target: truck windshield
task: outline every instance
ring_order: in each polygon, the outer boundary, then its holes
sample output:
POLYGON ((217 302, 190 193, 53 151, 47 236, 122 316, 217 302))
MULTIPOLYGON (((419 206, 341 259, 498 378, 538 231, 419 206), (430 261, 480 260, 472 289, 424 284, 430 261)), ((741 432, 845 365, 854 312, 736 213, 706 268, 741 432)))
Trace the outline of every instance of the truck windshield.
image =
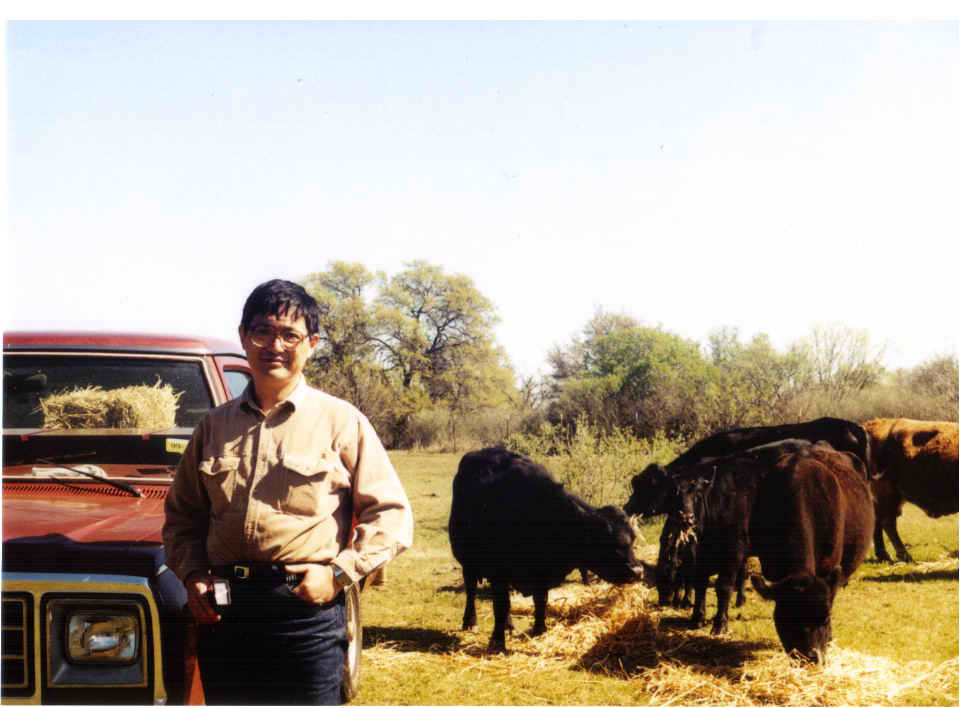
POLYGON ((144 358, 97 355, 46 355, 4 354, 3 359, 3 428, 44 428, 44 417, 40 404, 41 399, 58 393, 95 386, 107 391, 134 386, 170 385, 175 393, 180 393, 175 414, 175 426, 189 428, 195 426, 212 406, 212 397, 207 387, 201 363, 197 361, 155 358, 144 358))

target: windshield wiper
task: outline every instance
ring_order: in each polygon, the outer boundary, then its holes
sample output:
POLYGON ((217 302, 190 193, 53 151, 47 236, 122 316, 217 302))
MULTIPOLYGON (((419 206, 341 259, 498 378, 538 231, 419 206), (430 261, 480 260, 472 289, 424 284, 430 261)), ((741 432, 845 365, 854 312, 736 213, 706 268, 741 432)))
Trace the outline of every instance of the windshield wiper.
MULTIPOLYGON (((45 464, 53 465, 88 477, 113 487, 129 493, 135 497, 142 498, 143 494, 136 488, 131 485, 111 479, 107 477, 102 477, 86 470, 57 462, 57 458, 43 458, 37 457, 35 461, 45 464)), ((54 480, 59 478, 51 477, 54 480)))

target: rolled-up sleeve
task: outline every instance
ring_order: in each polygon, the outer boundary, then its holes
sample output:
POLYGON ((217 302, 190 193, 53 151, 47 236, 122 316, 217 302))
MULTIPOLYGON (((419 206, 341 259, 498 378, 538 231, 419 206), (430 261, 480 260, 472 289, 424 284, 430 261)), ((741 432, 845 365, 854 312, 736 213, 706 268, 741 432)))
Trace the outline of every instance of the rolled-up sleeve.
POLYGON ((172 484, 165 501, 165 520, 162 531, 166 564, 182 581, 194 570, 208 570, 209 564, 205 548, 210 518, 210 501, 199 478, 199 465, 202 443, 202 424, 197 427, 178 464, 172 484))
POLYGON ((413 543, 413 517, 410 503, 399 478, 378 436, 366 417, 358 413, 355 431, 348 431, 339 449, 341 462, 352 474, 353 480, 352 500, 356 522, 349 545, 337 555, 334 561, 354 582, 387 563, 413 543))

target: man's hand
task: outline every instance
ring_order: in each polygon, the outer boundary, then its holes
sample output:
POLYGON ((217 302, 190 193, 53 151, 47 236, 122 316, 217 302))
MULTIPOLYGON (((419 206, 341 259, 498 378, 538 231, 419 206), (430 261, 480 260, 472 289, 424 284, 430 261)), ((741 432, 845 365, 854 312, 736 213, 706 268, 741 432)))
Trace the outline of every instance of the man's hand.
POLYGON ((211 589, 215 580, 223 580, 217 576, 209 575, 202 571, 194 571, 188 575, 184 583, 187 591, 188 605, 190 611, 195 620, 200 624, 212 624, 221 620, 221 616, 217 614, 215 608, 207 601, 206 592, 211 589))
POLYGON ((331 601, 337 593, 334 583, 332 566, 317 564, 306 563, 285 565, 287 573, 304 574, 302 581, 295 587, 291 589, 292 593, 304 601, 315 604, 324 604, 331 601))

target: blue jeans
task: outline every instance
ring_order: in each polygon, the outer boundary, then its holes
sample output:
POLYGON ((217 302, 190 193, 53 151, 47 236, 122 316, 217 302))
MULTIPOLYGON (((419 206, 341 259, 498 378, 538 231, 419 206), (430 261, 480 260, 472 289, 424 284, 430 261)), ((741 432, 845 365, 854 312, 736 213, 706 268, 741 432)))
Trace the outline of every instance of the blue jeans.
POLYGON ((204 625, 199 628, 198 657, 206 703, 224 705, 339 705, 347 636, 343 594, 327 605, 311 605, 292 595, 283 582, 272 580, 231 581, 232 605, 219 611, 224 619, 213 625, 204 625))

